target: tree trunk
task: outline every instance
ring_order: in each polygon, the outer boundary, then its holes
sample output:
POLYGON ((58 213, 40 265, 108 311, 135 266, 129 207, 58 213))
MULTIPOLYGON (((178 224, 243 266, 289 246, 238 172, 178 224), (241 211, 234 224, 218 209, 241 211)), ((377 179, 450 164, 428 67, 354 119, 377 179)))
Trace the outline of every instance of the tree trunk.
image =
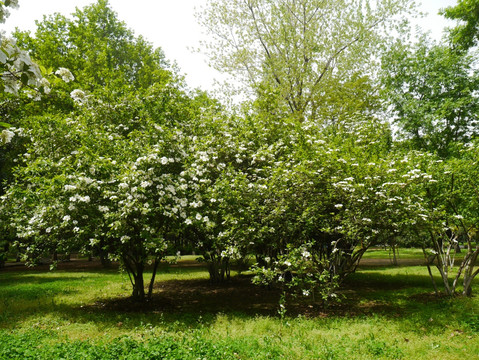
POLYGON ((111 261, 106 254, 106 257, 105 254, 102 253, 100 254, 99 255, 102 266, 106 268, 110 268, 111 266, 111 261))
MULTIPOLYGON (((466 261, 464 274, 463 285, 463 296, 468 296, 468 297, 472 296, 472 282, 479 272, 478 268, 475 272, 474 270, 475 264, 479 255, 479 247, 473 252, 471 254, 470 250, 469 251, 469 254, 466 255, 465 260, 466 261)), ((469 245, 469 249, 472 249, 471 248, 469 245)))
POLYGON ((215 256, 211 256, 209 260, 207 261, 208 265, 208 269, 210 276, 210 281, 213 283, 221 283, 225 281, 230 279, 230 264, 228 258, 223 258, 215 256))
POLYGON ((459 243, 456 243, 454 249, 456 254, 461 253, 461 249, 459 243))
POLYGON ((148 300, 150 300, 152 296, 153 288, 157 270, 158 268, 159 262, 160 262, 158 258, 156 258, 154 263, 151 280, 150 281, 148 293, 147 298, 148 296, 148 300))
POLYGON ((137 270, 133 277, 133 287, 132 298, 136 301, 141 302, 145 301, 145 289, 143 275, 143 265, 141 264, 137 264, 137 270))
POLYGON ((440 295, 439 294, 439 293, 434 277, 432 273, 431 266, 430 266, 434 259, 435 258, 431 259, 429 258, 426 252, 426 250, 423 246, 422 250, 425 258, 428 271, 428 272, 434 288, 436 296, 440 295))
POLYGON ((399 265, 398 264, 397 255, 397 246, 394 244, 392 244, 391 247, 392 256, 393 256, 392 260, 392 264, 395 266, 399 265))
POLYGON ((144 267, 143 263, 130 258, 128 256, 124 256, 122 260, 123 265, 128 275, 133 289, 132 292, 132 300, 139 302, 143 302, 145 299, 145 294, 144 281, 143 277, 144 267))

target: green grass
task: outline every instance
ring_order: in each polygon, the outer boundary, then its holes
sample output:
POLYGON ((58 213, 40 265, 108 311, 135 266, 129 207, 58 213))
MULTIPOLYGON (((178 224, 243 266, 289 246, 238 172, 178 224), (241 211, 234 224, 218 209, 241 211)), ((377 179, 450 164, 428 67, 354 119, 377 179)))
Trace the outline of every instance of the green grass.
MULTIPOLYGON (((393 259, 393 254, 390 248, 372 248, 367 251, 362 258, 369 259, 393 259)), ((418 248, 400 248, 396 255, 400 259, 412 259, 423 260, 424 256, 422 250, 418 248)))
POLYGON ((207 273, 203 267, 182 267, 163 269, 158 277, 158 284, 170 284, 170 288, 198 288, 197 293, 192 294, 199 303, 181 307, 173 306, 184 301, 181 294, 168 307, 160 301, 163 293, 157 289, 158 302, 148 307, 122 307, 130 289, 128 277, 115 270, 89 271, 64 271, 46 272, 36 271, 0 272, 0 359, 282 359, 448 359, 479 358, 479 301, 478 297, 449 299, 433 297, 430 281, 424 267, 403 267, 364 268, 349 278, 344 285, 342 302, 323 310, 307 303, 301 316, 292 304, 283 320, 278 316, 275 309, 268 314, 260 311, 245 311, 249 304, 241 304, 242 299, 249 299, 246 293, 229 306, 218 311, 211 307, 217 287, 207 294, 208 287, 197 285, 206 283, 207 273))
MULTIPOLYGON (((398 260, 424 260, 423 250, 419 248, 398 248, 396 255, 398 260)), ((365 259, 393 259, 393 251, 389 248, 372 248, 367 250, 363 257, 365 259)), ((462 250, 460 253, 454 254, 456 259, 463 259, 466 250, 462 250)))

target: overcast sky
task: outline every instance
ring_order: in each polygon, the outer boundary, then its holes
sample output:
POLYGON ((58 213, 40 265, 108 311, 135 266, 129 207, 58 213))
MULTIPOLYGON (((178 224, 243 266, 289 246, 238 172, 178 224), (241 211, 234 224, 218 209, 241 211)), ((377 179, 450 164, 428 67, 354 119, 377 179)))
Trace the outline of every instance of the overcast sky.
MULTIPOLYGON (((193 53, 190 49, 199 47, 199 42, 202 37, 201 30, 194 17, 195 8, 199 9, 207 0, 110 0, 110 5, 118 14, 120 19, 126 23, 129 28, 133 29, 136 35, 142 35, 156 47, 161 47, 169 60, 175 60, 186 77, 188 85, 192 87, 199 87, 205 90, 212 89, 214 78, 218 77, 217 72, 208 67, 206 58, 198 53, 193 53)), ((50 14, 57 12, 67 15, 71 14, 77 7, 81 8, 97 1, 91 0, 19 0, 20 8, 11 11, 11 15, 0 28, 8 32, 17 27, 23 30, 35 30, 35 20, 41 20, 44 14, 50 14)), ((441 17, 437 15, 438 9, 456 4, 457 0, 422 0, 421 10, 427 12, 429 16, 420 20, 419 25, 432 32, 435 38, 439 38, 446 21, 441 17)))

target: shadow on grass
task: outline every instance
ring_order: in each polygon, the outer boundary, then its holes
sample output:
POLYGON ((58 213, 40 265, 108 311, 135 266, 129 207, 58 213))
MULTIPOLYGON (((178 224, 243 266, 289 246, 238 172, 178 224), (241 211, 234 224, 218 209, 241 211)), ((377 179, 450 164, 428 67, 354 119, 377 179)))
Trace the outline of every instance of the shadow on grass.
MULTIPOLYGON (((93 303, 85 305, 76 304, 54 303, 55 294, 71 291, 71 295, 82 290, 81 278, 69 276, 38 277, 21 273, 12 274, 0 281, 0 301, 10 298, 12 309, 0 319, 0 327, 13 327, 32 315, 39 316, 51 315, 72 322, 85 323, 94 322, 96 326, 105 328, 117 326, 132 329, 148 324, 175 327, 179 329, 206 326, 214 321, 218 314, 244 319, 253 319, 258 316, 278 316, 279 300, 282 293, 280 289, 272 289, 256 286, 251 283, 251 276, 236 276, 224 284, 212 284, 206 279, 189 279, 157 281, 151 301, 139 304, 132 301, 128 296, 102 298, 93 303), (12 302, 14 293, 21 299, 41 299, 42 305, 30 311, 17 313, 12 302), (8 288, 19 283, 24 284, 24 289, 8 288), (198 320, 201 315, 202 320, 201 325, 198 320)), ((417 324, 426 324, 428 328, 442 329, 447 321, 447 310, 459 308, 451 299, 433 296, 431 282, 427 275, 400 273, 386 273, 392 268, 375 268, 371 270, 356 273, 346 280, 339 293, 341 301, 324 307, 313 303, 307 298, 288 298, 287 315, 293 317, 300 315, 310 318, 332 319, 380 316, 391 320, 408 318, 404 325, 417 327, 417 324), (444 319, 434 321, 429 319, 444 319)), ((160 276, 165 274, 194 275, 200 272, 204 273, 206 269, 199 267, 162 269, 160 276)), ((113 274, 110 270, 104 274, 113 274)))

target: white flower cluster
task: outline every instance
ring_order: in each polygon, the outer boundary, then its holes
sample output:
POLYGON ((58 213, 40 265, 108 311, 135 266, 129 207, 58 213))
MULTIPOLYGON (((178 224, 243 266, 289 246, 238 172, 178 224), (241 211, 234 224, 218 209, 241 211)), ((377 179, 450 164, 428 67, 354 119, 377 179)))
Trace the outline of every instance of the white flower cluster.
POLYGON ((69 198, 69 201, 72 202, 78 202, 89 203, 90 201, 90 197, 88 195, 84 196, 81 196, 77 194, 69 198))
POLYGON ((46 78, 42 78, 39 83, 40 86, 43 87, 43 91, 45 94, 49 94, 51 92, 50 83, 46 78))
POLYGON ((72 73, 68 69, 61 67, 54 73, 57 75, 61 77, 63 81, 67 83, 75 80, 75 78, 72 73))
POLYGON ((0 143, 6 144, 10 143, 13 138, 15 134, 11 131, 7 129, 4 129, 0 134, 0 143))
POLYGON ((77 104, 82 105, 86 103, 88 98, 85 92, 79 89, 74 89, 70 94, 71 97, 77 104))

